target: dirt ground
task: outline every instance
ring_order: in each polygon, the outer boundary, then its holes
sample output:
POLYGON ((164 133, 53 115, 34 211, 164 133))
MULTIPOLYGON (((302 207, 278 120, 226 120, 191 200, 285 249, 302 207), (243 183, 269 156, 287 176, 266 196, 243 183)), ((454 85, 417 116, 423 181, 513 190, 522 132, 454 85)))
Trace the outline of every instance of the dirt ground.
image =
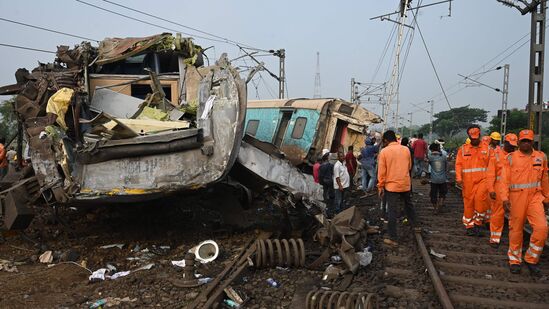
MULTIPOLYGON (((192 198, 175 197, 142 205, 104 206, 62 210, 60 214, 66 224, 54 224, 49 212, 41 211, 25 234, 4 232, 0 240, 0 260, 6 260, 17 267, 17 272, 0 271, 0 308, 88 308, 98 300, 109 299, 109 306, 141 308, 146 307, 181 308, 190 303, 204 287, 184 288, 178 284, 184 270, 170 263, 174 260, 182 260, 186 252, 201 241, 213 238, 220 246, 220 255, 214 262, 198 265, 197 272, 205 278, 215 278, 244 246, 248 240, 256 237, 259 229, 272 231, 274 237, 288 237, 287 223, 276 209, 261 199, 256 200, 249 210, 242 210, 234 195, 212 191, 203 193, 192 198), (90 271, 115 266, 117 272, 132 271, 129 275, 112 280, 89 282, 90 271), (50 265, 38 262, 39 255, 50 249, 55 257, 50 265), (100 246, 122 244, 122 248, 114 247, 103 250, 100 246), (226 209, 221 214, 210 209, 226 209), (138 270, 151 264, 153 268, 138 270)), ((411 303, 383 295, 384 287, 391 282, 384 275, 385 257, 391 251, 382 245, 382 235, 369 235, 368 245, 373 253, 373 262, 369 265, 361 268, 351 282, 342 282, 343 278, 330 282, 322 280, 323 272, 304 269, 248 269, 231 285, 240 293, 250 298, 245 308, 303 308, 306 295, 311 289, 320 288, 337 289, 343 285, 349 291, 377 293, 381 308, 398 308, 419 307, 419 303, 411 303), (269 277, 279 282, 279 287, 272 287, 266 282, 269 277)), ((361 191, 355 190, 349 200, 349 205, 358 207, 370 225, 380 225, 378 197, 364 198, 361 191)), ((303 236, 307 250, 307 263, 320 255, 322 249, 306 232, 303 236)))

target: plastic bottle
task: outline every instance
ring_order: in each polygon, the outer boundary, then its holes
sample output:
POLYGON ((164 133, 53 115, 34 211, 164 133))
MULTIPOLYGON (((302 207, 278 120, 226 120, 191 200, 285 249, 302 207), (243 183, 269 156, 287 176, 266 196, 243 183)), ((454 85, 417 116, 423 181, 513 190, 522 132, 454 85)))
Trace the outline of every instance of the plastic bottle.
POLYGON ((231 308, 238 308, 240 307, 237 303, 230 299, 224 299, 223 302, 228 306, 231 308))
POLYGON ((275 287, 275 288, 279 287, 279 285, 273 278, 269 278, 268 277, 267 282, 271 287, 275 287))

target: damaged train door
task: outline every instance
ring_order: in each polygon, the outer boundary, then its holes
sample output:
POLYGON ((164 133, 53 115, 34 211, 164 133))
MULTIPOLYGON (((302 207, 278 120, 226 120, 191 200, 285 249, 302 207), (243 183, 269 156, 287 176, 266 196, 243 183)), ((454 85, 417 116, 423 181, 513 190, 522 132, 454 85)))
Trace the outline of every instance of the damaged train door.
POLYGON ((288 111, 286 110, 281 110, 280 113, 280 120, 275 136, 273 140, 273 144, 277 147, 280 148, 284 139, 290 120, 291 119, 293 114, 293 110, 288 111))

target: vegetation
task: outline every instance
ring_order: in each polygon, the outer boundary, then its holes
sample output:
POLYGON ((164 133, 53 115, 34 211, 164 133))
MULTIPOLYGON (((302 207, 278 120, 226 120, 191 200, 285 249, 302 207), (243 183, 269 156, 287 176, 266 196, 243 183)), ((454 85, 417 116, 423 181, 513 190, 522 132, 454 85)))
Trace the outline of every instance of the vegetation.
POLYGON ((14 107, 15 97, 4 101, 0 103, 0 136, 5 137, 6 141, 8 142, 16 135, 17 131, 17 120, 16 116, 14 112, 14 107))

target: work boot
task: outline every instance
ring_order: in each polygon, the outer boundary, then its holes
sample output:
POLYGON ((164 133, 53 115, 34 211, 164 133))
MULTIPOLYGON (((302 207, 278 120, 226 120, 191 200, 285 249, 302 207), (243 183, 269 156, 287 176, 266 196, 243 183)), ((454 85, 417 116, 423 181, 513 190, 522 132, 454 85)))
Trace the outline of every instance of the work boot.
POLYGON ((529 270, 531 275, 536 277, 540 277, 542 274, 541 275, 541 270, 537 264, 533 264, 527 263, 526 264, 529 270))
POLYGON ((492 248, 497 249, 499 248, 500 244, 500 243, 493 242, 489 242, 491 243, 489 244, 492 248))
POLYGON ((521 265, 519 264, 511 264, 509 268, 510 268, 510 272, 513 274, 520 274, 521 270, 521 265))
POLYGON ((467 228, 466 231, 466 235, 469 236, 475 236, 475 232, 474 228, 467 228))
POLYGON ((474 230, 475 228, 475 235, 478 237, 482 237, 484 236, 483 233, 481 226, 479 226, 475 225, 474 230))

